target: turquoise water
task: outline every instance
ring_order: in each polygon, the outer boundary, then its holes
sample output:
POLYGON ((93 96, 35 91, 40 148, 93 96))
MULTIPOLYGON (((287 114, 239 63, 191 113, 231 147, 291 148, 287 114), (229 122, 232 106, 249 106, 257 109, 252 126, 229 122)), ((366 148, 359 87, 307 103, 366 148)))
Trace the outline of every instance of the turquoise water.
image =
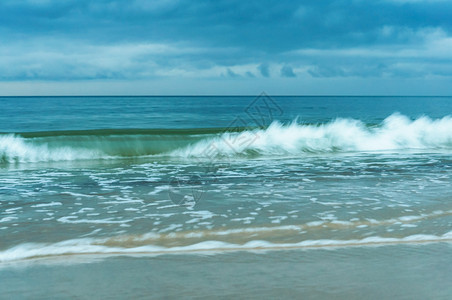
POLYGON ((80 286, 58 282, 69 275, 79 278, 96 267, 99 282, 107 282, 97 295, 108 296, 120 295, 106 287, 109 281, 124 289, 122 296, 164 295, 193 297, 205 295, 250 297, 250 290, 240 282, 272 282, 268 295, 303 295, 307 298, 329 298, 333 293, 343 298, 375 298, 397 296, 408 299, 430 295, 447 298, 451 291, 445 283, 452 279, 450 268, 438 268, 451 256, 452 226, 452 97, 270 97, 254 97, 46 97, 0 98, 0 289, 12 295, 16 292, 33 298, 46 297, 40 277, 61 274, 52 279, 59 288, 45 287, 57 294, 79 297, 96 295, 80 286), (138 286, 137 282, 150 279, 162 275, 164 291, 155 292, 159 285, 138 286), (364 275, 377 285, 388 285, 391 289, 380 291, 362 280, 364 275), (294 279, 290 265, 300 272, 306 267, 302 283, 294 279), (177 275, 168 272, 163 261, 170 261, 177 275), (416 274, 411 274, 408 267, 420 260, 416 274), (113 280, 107 274, 130 270, 113 280), (205 281, 196 279, 197 274, 203 274, 205 281), (185 288, 168 288, 182 283, 185 288))

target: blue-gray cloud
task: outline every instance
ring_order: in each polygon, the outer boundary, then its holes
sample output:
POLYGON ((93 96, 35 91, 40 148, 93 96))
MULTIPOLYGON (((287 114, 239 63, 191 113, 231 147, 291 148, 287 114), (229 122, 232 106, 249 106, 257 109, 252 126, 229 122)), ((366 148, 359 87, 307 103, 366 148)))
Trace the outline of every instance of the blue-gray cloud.
POLYGON ((231 69, 228 68, 227 71, 227 76, 232 77, 230 78, 235 78, 239 77, 239 75, 231 70, 231 69))
POLYGON ((263 63, 258 66, 258 69, 262 76, 267 77, 271 76, 270 75, 269 70, 269 65, 267 63, 263 63))
POLYGON ((291 78, 296 77, 296 75, 293 70, 291 66, 286 65, 281 68, 281 76, 283 77, 287 77, 291 78))
POLYGON ((230 0, 207 1, 161 0, 152 1, 138 0, 66 0, 5 0, 0 2, 0 80, 132 79, 170 77, 235 77, 240 76, 259 80, 263 77, 294 77, 293 68, 312 77, 402 77, 451 76, 452 58, 450 51, 452 44, 452 6, 449 1, 418 1, 386 0, 374 1, 352 0, 301 1, 252 0, 248 1, 230 0))

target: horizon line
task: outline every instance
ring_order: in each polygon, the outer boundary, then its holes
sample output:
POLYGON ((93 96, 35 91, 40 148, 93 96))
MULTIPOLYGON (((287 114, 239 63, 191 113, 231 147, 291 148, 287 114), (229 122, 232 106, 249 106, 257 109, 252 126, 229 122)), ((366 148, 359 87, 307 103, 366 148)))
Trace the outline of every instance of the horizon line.
POLYGON ((51 97, 64 97, 71 98, 80 97, 78 98, 87 97, 138 97, 136 98, 143 97, 183 97, 258 97, 262 95, 262 93, 272 97, 452 97, 452 95, 335 95, 331 94, 319 95, 294 95, 272 94, 264 92, 258 94, 230 95, 192 95, 194 94, 186 95, 0 95, 0 98, 30 98, 34 97, 38 98, 51 97))

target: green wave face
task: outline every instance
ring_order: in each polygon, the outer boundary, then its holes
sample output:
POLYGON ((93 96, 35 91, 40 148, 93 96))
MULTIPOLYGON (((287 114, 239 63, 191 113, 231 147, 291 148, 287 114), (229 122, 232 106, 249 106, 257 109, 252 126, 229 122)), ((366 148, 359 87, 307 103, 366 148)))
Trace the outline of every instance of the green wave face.
POLYGON ((253 129, 251 128, 198 128, 191 128, 187 129, 106 129, 84 130, 52 131, 7 133, 0 133, 0 163, 59 161, 98 159, 110 159, 126 157, 137 157, 153 155, 163 155, 168 154, 177 149, 182 149, 205 139, 209 140, 229 131, 242 132, 253 129))
POLYGON ((176 149, 185 147, 202 139, 212 134, 181 134, 176 132, 169 134, 128 134, 124 132, 120 134, 110 134, 110 132, 104 134, 104 130, 88 132, 65 132, 61 136, 56 132, 45 132, 21 134, 14 135, 12 134, 0 135, 0 159, 1 163, 26 162, 59 161, 64 161, 94 159, 109 159, 125 157, 135 157, 161 154, 170 152, 176 149))
POLYGON ((180 129, 105 129, 82 131, 33 132, 10 134, 0 134, 0 159, 2 163, 87 160, 156 155, 185 158, 232 157, 250 157, 263 156, 274 157, 287 155, 300 156, 310 153, 324 153, 390 151, 452 151, 452 118, 448 116, 441 119, 432 119, 423 117, 413 120, 395 113, 376 126, 370 126, 358 120, 348 119, 337 119, 328 123, 315 125, 294 123, 284 124, 275 121, 267 128, 230 128, 180 129))
MULTIPOLYGON (((141 135, 174 136, 200 135, 211 134, 216 134, 228 131, 230 131, 230 128, 220 128, 197 128, 175 129, 137 129, 133 128, 127 129, 104 129, 82 130, 49 131, 28 132, 8 133, 0 133, 1 135, 10 134, 14 134, 26 138, 52 137, 71 136, 88 136, 92 137, 99 136, 124 136, 128 135, 130 136, 141 135)), ((238 128, 234 128, 234 131, 243 131, 249 129, 255 129, 253 128, 247 128, 242 127, 238 128)))

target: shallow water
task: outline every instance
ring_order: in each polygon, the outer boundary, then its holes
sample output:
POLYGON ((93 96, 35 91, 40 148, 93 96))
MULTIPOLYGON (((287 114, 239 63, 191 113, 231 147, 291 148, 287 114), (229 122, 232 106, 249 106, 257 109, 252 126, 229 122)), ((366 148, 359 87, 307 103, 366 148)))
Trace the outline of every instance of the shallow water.
POLYGON ((16 263, 3 266, 0 272, 0 289, 4 298, 15 298, 19 295, 24 298, 42 299, 55 298, 211 298, 229 299, 234 298, 244 299, 253 298, 354 299, 449 299, 452 292, 450 285, 451 272, 450 263, 452 257, 450 244, 435 243, 426 245, 398 245, 379 247, 359 247, 324 250, 299 250, 259 252, 244 252, 202 255, 174 255, 99 258, 87 256, 68 261, 67 258, 16 263))

